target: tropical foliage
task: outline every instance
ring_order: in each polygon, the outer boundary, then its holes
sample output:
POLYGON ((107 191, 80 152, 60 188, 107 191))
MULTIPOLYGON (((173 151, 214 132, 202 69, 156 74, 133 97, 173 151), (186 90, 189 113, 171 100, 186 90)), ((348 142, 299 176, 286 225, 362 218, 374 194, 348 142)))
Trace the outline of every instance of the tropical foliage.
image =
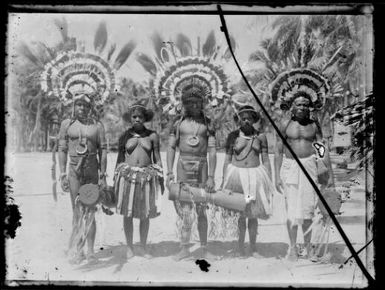
MULTIPOLYGON (((19 45, 17 54, 13 59, 10 68, 15 77, 11 80, 12 94, 10 98, 10 107, 14 116, 12 125, 17 131, 15 141, 17 150, 31 149, 36 150, 40 149, 45 150, 49 148, 50 137, 56 137, 60 122, 71 115, 71 106, 64 106, 55 95, 43 92, 41 85, 41 75, 46 64, 52 62, 59 54, 74 51, 85 52, 84 43, 68 35, 68 25, 65 18, 54 21, 61 35, 61 41, 53 47, 49 47, 42 42, 34 42, 29 46, 23 42, 19 45)), ((116 120, 120 120, 122 115, 119 106, 123 106, 127 100, 127 96, 140 96, 146 94, 145 89, 124 79, 120 81, 124 91, 119 93, 114 91, 110 96, 111 100, 102 107, 97 107, 98 117, 106 120, 112 130, 116 130, 116 120)), ((95 33, 94 40, 94 50, 96 54, 103 55, 107 62, 111 62, 112 69, 117 70, 124 64, 135 48, 136 44, 132 40, 127 42, 120 50, 116 52, 116 44, 112 43, 107 50, 108 36, 105 22, 101 22, 95 33)))
MULTIPOLYGON (((262 41, 259 49, 250 55, 249 61, 262 64, 260 68, 248 71, 248 79, 265 106, 277 122, 285 114, 272 101, 269 91, 269 85, 278 75, 284 71, 296 68, 309 68, 318 72, 328 78, 332 85, 332 93, 326 101, 323 109, 318 116, 321 122, 327 115, 331 115, 345 104, 347 95, 357 95, 363 69, 361 62, 363 55, 361 38, 363 26, 360 17, 347 15, 319 15, 299 16, 277 16, 271 26, 274 32, 270 37, 262 41)), ((70 108, 64 106, 54 97, 43 93, 40 86, 40 75, 46 63, 51 61, 61 52, 73 50, 84 51, 84 42, 69 35, 67 22, 62 19, 54 21, 61 36, 60 42, 51 47, 42 42, 35 42, 30 45, 20 44, 16 55, 12 56, 10 63, 11 74, 9 104, 12 111, 12 128, 16 128, 16 141, 19 150, 29 147, 47 149, 50 136, 56 136, 59 122, 70 114, 70 108)), ((116 80, 121 90, 111 95, 108 101, 99 110, 99 116, 106 126, 107 137, 114 141, 126 125, 122 119, 127 107, 135 102, 144 102, 155 111, 155 117, 148 126, 159 133, 162 138, 162 144, 166 144, 168 132, 167 128, 174 117, 164 110, 164 104, 159 102, 154 85, 158 72, 175 58, 182 58, 193 55, 199 55, 213 61, 217 60, 224 66, 231 61, 231 56, 227 47, 219 47, 212 30, 200 44, 200 38, 195 46, 189 37, 181 33, 176 35, 173 42, 167 42, 159 33, 154 32, 151 38, 154 53, 148 55, 138 51, 134 53, 136 60, 149 75, 148 83, 135 83, 131 79, 123 78, 116 80)), ((101 54, 118 67, 135 51, 135 43, 130 41, 120 50, 116 50, 116 43, 108 44, 108 35, 105 23, 101 23, 95 32, 93 45, 95 53, 101 54)), ((236 128, 233 120, 234 106, 222 106, 211 111, 220 147, 223 147, 228 132, 236 128)), ((248 89, 243 82, 230 85, 231 98, 235 100, 246 97, 252 102, 252 96, 247 93, 248 89)), ((269 124, 259 124, 271 131, 269 124)), ((232 37, 232 46, 236 47, 235 39, 232 37)))
POLYGON ((322 121, 327 113, 333 114, 343 102, 344 94, 349 94, 357 92, 360 74, 363 70, 358 69, 361 54, 360 47, 360 33, 361 25, 360 18, 356 16, 336 15, 310 15, 308 16, 281 16, 276 18, 271 27, 275 30, 273 36, 262 41, 261 45, 262 49, 256 51, 250 55, 249 61, 263 63, 264 67, 249 74, 252 83, 256 90, 261 96, 266 106, 276 118, 280 119, 280 111, 274 106, 269 106, 272 101, 269 94, 269 85, 281 72, 295 68, 309 68, 325 76, 332 85, 332 92, 326 100, 323 110, 319 112, 318 118, 322 121))

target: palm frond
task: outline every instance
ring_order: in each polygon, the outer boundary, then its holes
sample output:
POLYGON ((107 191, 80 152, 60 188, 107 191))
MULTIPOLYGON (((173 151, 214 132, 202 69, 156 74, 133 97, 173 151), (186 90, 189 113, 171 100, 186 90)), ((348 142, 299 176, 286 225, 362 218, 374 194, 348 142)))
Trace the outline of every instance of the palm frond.
POLYGON ((29 60, 31 62, 37 66, 40 67, 44 66, 43 65, 40 61, 34 54, 29 47, 25 42, 21 42, 18 48, 19 53, 29 60))
POLYGON ((272 41, 272 39, 271 38, 267 38, 263 40, 260 42, 260 45, 263 49, 268 50, 268 48, 270 45, 272 41))
POLYGON ((258 50, 254 52, 249 56, 249 61, 261 62, 265 63, 269 62, 269 60, 265 54, 265 52, 260 50, 258 50))
POLYGON ((343 47, 342 45, 341 47, 339 47, 336 51, 324 66, 322 69, 323 72, 324 70, 335 62, 339 52, 340 52, 343 47))

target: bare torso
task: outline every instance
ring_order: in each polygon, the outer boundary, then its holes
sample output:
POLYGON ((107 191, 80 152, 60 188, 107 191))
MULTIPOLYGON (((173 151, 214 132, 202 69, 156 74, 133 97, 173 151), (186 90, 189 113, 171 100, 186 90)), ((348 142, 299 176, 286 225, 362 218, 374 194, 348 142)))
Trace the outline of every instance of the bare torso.
MULTIPOLYGON (((288 121, 284 124, 285 128, 287 125, 286 132, 287 140, 293 150, 299 158, 305 158, 310 156, 315 153, 312 144, 317 138, 317 127, 314 122, 306 125, 302 125, 295 120, 291 120, 289 124, 287 123, 288 121)), ((294 159, 288 149, 284 145, 284 152, 287 158, 294 159)))
POLYGON ((204 123, 199 123, 189 119, 184 119, 181 123, 179 127, 179 148, 180 154, 192 155, 197 156, 206 156, 208 147, 208 136, 207 127, 204 123), (198 138, 199 142, 196 146, 192 146, 188 144, 189 138, 195 136, 198 138))
POLYGON ((87 142, 88 150, 89 153, 96 153, 99 139, 99 129, 97 123, 84 124, 77 120, 67 128, 68 141, 68 147, 70 155, 76 155, 75 149, 79 142, 87 142))
POLYGON ((151 157, 153 149, 153 145, 154 133, 149 136, 145 137, 135 136, 127 140, 125 147, 126 151, 125 152, 125 162, 132 166, 140 167, 144 167, 148 166, 152 164, 152 159, 151 157))
POLYGON ((257 136, 251 137, 243 137, 239 136, 235 141, 233 149, 232 161, 231 161, 233 165, 239 167, 246 168, 259 167, 260 163, 259 155, 261 150, 261 144, 260 140, 257 136))

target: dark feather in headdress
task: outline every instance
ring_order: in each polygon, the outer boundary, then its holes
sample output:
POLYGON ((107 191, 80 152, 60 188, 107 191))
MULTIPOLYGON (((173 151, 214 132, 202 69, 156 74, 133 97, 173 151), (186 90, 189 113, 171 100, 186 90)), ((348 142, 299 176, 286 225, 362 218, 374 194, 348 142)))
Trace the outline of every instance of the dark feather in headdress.
POLYGON ((202 49, 203 56, 207 57, 211 57, 214 52, 215 52, 216 42, 214 31, 212 30, 209 34, 206 40, 206 41, 203 46, 202 49))
MULTIPOLYGON (((234 37, 230 36, 230 41, 232 50, 235 51, 236 47, 236 42, 234 37)), ((227 59, 229 59, 231 57, 231 53, 229 48, 227 48, 224 54, 224 58, 227 59)))
POLYGON ((111 45, 109 51, 108 50, 107 60, 110 61, 112 55, 115 51, 116 47, 116 44, 115 43, 111 45))
MULTIPOLYGON (((151 37, 151 38, 155 52, 156 52, 158 58, 161 59, 161 50, 164 45, 163 40, 158 32, 154 32, 151 37)), ((166 54, 164 57, 165 61, 169 61, 168 57, 166 54)))
POLYGON ((55 53, 53 49, 47 46, 45 43, 41 42, 37 42, 38 45, 43 48, 43 46, 45 50, 50 59, 53 59, 55 57, 55 53))
POLYGON ((181 33, 179 33, 176 38, 176 42, 175 44, 181 53, 182 57, 188 56, 192 55, 192 49, 191 40, 185 35, 181 33))
POLYGON ((94 48, 96 52, 100 54, 104 49, 106 45, 108 37, 106 25, 106 24, 104 21, 100 23, 98 28, 95 34, 94 43, 94 48))
POLYGON ((113 66, 116 70, 120 68, 126 61, 131 54, 133 50, 134 50, 136 46, 136 42, 132 40, 131 40, 122 48, 117 57, 115 61, 113 66))
POLYGON ((61 19, 54 19, 54 22, 56 26, 57 26, 60 31, 63 41, 66 41, 68 38, 68 24, 65 18, 64 17, 61 19))
POLYGON ((155 63, 152 60, 148 55, 141 53, 137 53, 136 56, 137 61, 142 65, 144 69, 152 75, 155 76, 157 71, 155 63))

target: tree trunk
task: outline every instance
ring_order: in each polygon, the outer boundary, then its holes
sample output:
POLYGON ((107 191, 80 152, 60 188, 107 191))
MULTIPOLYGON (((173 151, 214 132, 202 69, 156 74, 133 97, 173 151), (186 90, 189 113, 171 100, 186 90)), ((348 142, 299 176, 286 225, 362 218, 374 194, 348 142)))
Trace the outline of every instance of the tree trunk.
POLYGON ((40 134, 41 128, 41 96, 37 96, 39 97, 36 115, 35 117, 35 121, 34 128, 31 133, 29 138, 33 145, 33 151, 37 151, 37 149, 39 145, 40 134))

